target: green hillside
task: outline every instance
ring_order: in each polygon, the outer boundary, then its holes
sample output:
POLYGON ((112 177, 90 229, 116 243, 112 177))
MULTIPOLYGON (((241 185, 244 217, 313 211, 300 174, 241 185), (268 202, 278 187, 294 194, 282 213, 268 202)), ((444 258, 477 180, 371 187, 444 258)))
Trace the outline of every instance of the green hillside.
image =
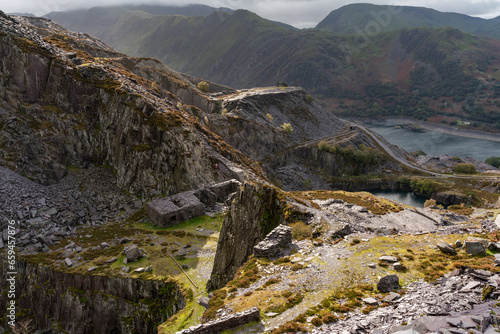
POLYGON ((290 84, 311 87, 326 85, 331 81, 332 72, 325 72, 324 68, 336 69, 344 56, 341 46, 344 39, 312 30, 302 31, 266 20, 246 10, 239 10, 233 13, 214 13, 206 17, 160 16, 149 17, 137 12, 124 21, 117 25, 105 41, 118 50, 131 55, 155 57, 176 70, 239 88, 246 88, 252 86, 273 85, 278 81, 285 81, 290 84))
MULTIPOLYGON (((217 11, 205 16, 157 15, 138 10, 128 10, 110 28, 102 29, 98 36, 119 51, 134 56, 154 57, 178 71, 237 88, 275 85, 278 81, 302 87, 336 113, 348 116, 366 116, 402 115, 425 119, 433 118, 439 122, 458 122, 466 120, 487 130, 500 129, 499 102, 495 99, 500 98, 500 71, 500 40, 473 35, 454 28, 408 27, 369 35, 341 35, 315 29, 301 30, 266 20, 246 10, 238 10, 234 12, 217 11)), ((481 20, 455 14, 448 17, 474 21, 481 20)), ((433 15, 445 14, 428 9, 430 23, 433 15)), ((94 28, 103 20, 96 16, 94 28)), ((345 6, 352 9, 361 6, 345 6)), ((404 7, 403 11, 414 7, 404 7)))
POLYGON ((474 34, 500 38, 500 22, 499 18, 489 20, 456 13, 446 13, 423 7, 399 6, 387 6, 368 4, 350 4, 333 11, 315 27, 319 30, 331 32, 342 35, 357 34, 364 34, 371 35, 387 31, 398 30, 407 27, 411 27, 424 26, 437 28, 442 27, 451 27, 474 34))
POLYGON ((183 6, 143 5, 129 5, 98 7, 93 7, 89 9, 83 9, 60 12, 52 12, 44 16, 62 25, 72 31, 83 32, 91 34, 102 39, 105 39, 109 30, 114 28, 119 21, 126 19, 130 14, 130 12, 140 12, 150 16, 157 15, 172 15, 195 16, 207 16, 217 11, 232 12, 230 8, 215 8, 204 5, 194 4, 183 6))

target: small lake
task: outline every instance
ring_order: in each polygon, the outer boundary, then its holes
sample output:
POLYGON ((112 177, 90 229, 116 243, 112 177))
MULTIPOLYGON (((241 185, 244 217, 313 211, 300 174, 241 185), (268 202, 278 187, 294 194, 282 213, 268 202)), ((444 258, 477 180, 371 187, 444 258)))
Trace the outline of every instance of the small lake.
POLYGON ((383 123, 376 123, 368 124, 367 127, 381 135, 389 142, 402 148, 409 152, 412 152, 420 150, 424 152, 428 155, 438 156, 439 155, 449 155, 464 158, 467 156, 471 156, 479 160, 483 161, 492 156, 500 156, 500 142, 487 140, 477 139, 446 134, 440 132, 430 131, 422 133, 416 132, 403 128, 395 127, 396 122, 387 121, 383 123))
POLYGON ((396 201, 415 207, 423 207, 426 200, 426 198, 422 196, 417 195, 412 192, 408 192, 399 190, 371 190, 370 193, 377 196, 396 201))

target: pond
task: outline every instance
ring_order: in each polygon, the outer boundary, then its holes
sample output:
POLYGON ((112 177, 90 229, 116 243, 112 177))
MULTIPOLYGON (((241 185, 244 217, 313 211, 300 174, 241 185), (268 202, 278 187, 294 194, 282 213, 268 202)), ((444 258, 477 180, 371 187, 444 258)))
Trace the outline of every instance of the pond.
POLYGON ((399 190, 370 190, 369 192, 377 196, 396 201, 415 207, 423 207, 426 200, 426 198, 422 196, 417 195, 412 192, 410 192, 399 190))

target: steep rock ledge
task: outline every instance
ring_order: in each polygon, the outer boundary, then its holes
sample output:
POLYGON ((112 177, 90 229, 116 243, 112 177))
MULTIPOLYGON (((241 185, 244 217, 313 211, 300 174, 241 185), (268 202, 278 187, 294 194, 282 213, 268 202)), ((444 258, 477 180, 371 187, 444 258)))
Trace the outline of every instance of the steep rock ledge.
MULTIPOLYGON (((58 323, 62 329, 72 334, 145 333, 157 333, 157 326, 186 306, 186 299, 178 283, 172 280, 160 281, 127 278, 69 274, 40 265, 17 261, 17 271, 16 292, 18 308, 22 310, 24 314, 35 319, 35 328, 44 329, 58 323)), ((3 292, 8 290, 8 282, 1 280, 0 287, 3 292)), ((0 298, 0 305, 7 305, 7 296, 2 294, 0 298)), ((6 277, 2 267, 0 267, 0 277, 6 277)))
POLYGON ((112 166, 115 170, 118 187, 147 198, 164 193, 171 194, 196 188, 234 177, 231 172, 224 168, 225 162, 220 159, 220 154, 239 164, 246 158, 201 125, 179 106, 177 98, 170 93, 153 89, 150 82, 78 50, 82 65, 73 65, 71 53, 46 42, 34 31, 11 18, 0 21, 0 138, 0 163, 43 184, 52 184, 58 181, 66 174, 67 166, 85 167, 91 164, 112 166))
POLYGON ((284 221, 283 212, 285 208, 285 202, 280 199, 280 190, 261 183, 252 183, 246 182, 238 191, 223 222, 217 247, 214 264, 210 279, 206 286, 208 290, 218 289, 222 287, 233 278, 238 268, 247 261, 249 257, 253 252, 253 247, 257 244, 275 227, 284 221))

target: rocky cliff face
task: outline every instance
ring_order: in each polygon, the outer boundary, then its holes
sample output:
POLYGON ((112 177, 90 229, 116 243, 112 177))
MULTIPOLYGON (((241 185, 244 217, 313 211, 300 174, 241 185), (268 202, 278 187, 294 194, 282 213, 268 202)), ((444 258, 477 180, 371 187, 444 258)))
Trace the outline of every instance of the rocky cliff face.
MULTIPOLYGON (((41 329, 57 326, 68 333, 80 334, 101 333, 157 333, 157 326, 186 305, 186 300, 178 284, 174 281, 158 281, 127 278, 69 274, 53 270, 47 267, 35 264, 18 261, 16 265, 17 269, 16 292, 18 309, 35 319, 34 328, 41 329)), ((2 280, 0 287, 3 291, 7 291, 8 282, 2 280)), ((2 294, 0 298, 0 305, 6 305, 7 296, 2 294)), ((6 277, 5 273, 0 266, 0 276, 6 277)))
POLYGON ((323 141, 330 147, 346 147, 351 146, 354 151, 362 147, 380 150, 373 140, 353 124, 335 116, 324 108, 303 90, 296 87, 269 87, 241 90, 212 98, 219 100, 219 111, 209 110, 205 116, 207 126, 222 137, 225 141, 259 163, 271 179, 285 190, 295 190, 304 189, 304 183, 310 183, 311 187, 319 189, 331 189, 331 178, 343 175, 356 175, 364 173, 377 173, 388 169, 400 171, 400 167, 380 155, 374 163, 360 163, 347 155, 319 149, 319 143, 323 141), (289 124, 289 131, 284 130, 284 124, 289 124))
POLYGON ((177 98, 139 77, 100 58, 94 58, 87 53, 78 49, 75 53, 70 45, 53 34, 44 39, 31 27, 20 20, 3 15, 0 19, 0 100, 0 163, 41 183, 48 184, 58 181, 65 175, 67 166, 110 165, 115 169, 118 186, 131 193, 148 197, 163 193, 172 194, 233 176, 226 169, 214 167, 221 165, 218 152, 238 161, 238 153, 223 145, 219 138, 198 124, 191 114, 179 107, 177 98), (53 44, 66 48, 62 49, 53 44))
POLYGON ((233 278, 238 268, 247 261, 249 256, 253 253, 253 247, 261 241, 272 229, 280 224, 283 220, 283 216, 284 202, 279 199, 280 191, 276 188, 271 187, 260 183, 248 183, 247 181, 237 193, 225 218, 221 230, 214 265, 210 279, 207 285, 207 290, 214 290, 222 287, 233 278))

